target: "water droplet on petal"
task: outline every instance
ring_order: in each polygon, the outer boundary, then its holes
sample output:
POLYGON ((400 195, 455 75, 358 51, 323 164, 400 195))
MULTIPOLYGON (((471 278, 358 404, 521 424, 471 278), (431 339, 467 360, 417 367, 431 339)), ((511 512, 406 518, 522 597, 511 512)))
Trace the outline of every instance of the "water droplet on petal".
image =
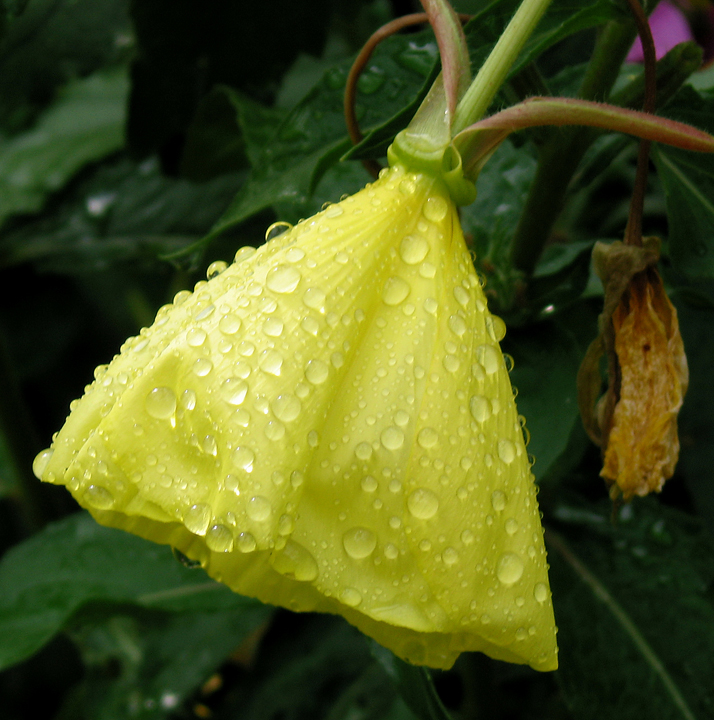
POLYGON ((191 532, 198 535, 205 535, 211 519, 211 510, 209 506, 204 504, 194 504, 185 513, 183 521, 186 528, 191 532))
POLYGON ((524 569, 524 564, 521 558, 516 553, 504 553, 500 558, 497 564, 496 570, 496 574, 500 582, 506 585, 511 585, 517 582, 522 576, 524 569))
POLYGON ((277 376, 280 376, 283 359, 282 355, 278 351, 271 349, 263 351, 259 363, 260 369, 267 373, 277 376))
POLYGON ((347 554, 354 559, 362 559, 367 557, 372 554, 376 546, 376 535, 371 531, 362 527, 354 527, 343 534, 343 545, 347 554))
POLYGON ((172 417, 175 412, 177 405, 177 401, 175 393, 169 387, 157 387, 149 392, 145 400, 145 407, 148 414, 157 419, 166 419, 172 417))
POLYGON ((341 602, 350 607, 357 607, 362 601, 362 596, 356 589, 352 588, 345 588, 340 594, 339 598, 341 602))
POLYGON ((276 397, 271 404, 272 411, 278 419, 284 422, 290 422, 296 419, 300 413, 302 406, 300 400, 289 393, 285 393, 276 397))
POLYGON ((279 221, 270 225, 267 229, 265 235, 265 240, 268 241, 285 233, 291 230, 293 226, 289 222, 279 221))
POLYGON ((429 251, 429 245, 426 239, 418 235, 407 235, 402 240, 400 246, 400 255, 403 261, 409 265, 414 265, 419 263, 425 258, 429 251))
POLYGON ((418 488, 411 492, 407 499, 407 506, 410 513, 415 517, 419 519, 430 519, 437 513, 439 506, 439 500, 435 493, 426 488, 418 488))
POLYGON ((223 316, 218 323, 218 328, 223 334, 230 335, 237 333, 241 326, 241 320, 236 316, 230 313, 223 316))
POLYGON ((233 463, 239 468, 249 473, 252 472, 255 459, 255 454, 250 448, 243 446, 237 447, 233 453, 232 458, 233 463))
POLYGON ((368 475, 363 477, 361 481, 361 486, 364 491, 370 493, 376 491, 378 487, 378 484, 376 480, 373 476, 368 475))
POLYGON ((194 347, 198 347, 202 346, 207 338, 207 333, 203 329, 199 328, 191 328, 186 335, 186 340, 189 346, 194 347))
POLYGON ((236 378, 229 378, 224 381, 220 387, 220 395, 223 400, 229 404, 235 406, 242 404, 246 396, 248 388, 248 384, 244 380, 236 378))
POLYGON ((237 544, 240 552, 244 553, 248 553, 252 552, 256 549, 257 545, 256 541, 254 537, 251 533, 243 532, 239 535, 237 544))
POLYGON ((473 417, 477 422, 485 422, 491 415, 491 406, 488 399, 479 395, 471 396, 469 407, 470 405, 470 410, 473 417))
POLYGON ((386 449, 395 451, 401 448, 404 443, 404 432, 399 428, 395 426, 390 426, 383 430, 380 436, 380 440, 382 444, 386 449))
POLYGON ((485 371, 489 375, 496 373, 499 367, 499 353, 493 345, 484 345, 477 346, 476 351, 476 358, 485 371))
POLYGON ((452 315, 449 317, 448 324, 449 327, 457 336, 462 337, 466 333, 467 327, 465 321, 461 316, 457 315, 452 315))
POLYGON ((423 213, 426 218, 432 222, 441 222, 447 215, 449 207, 445 199, 439 196, 434 196, 427 199, 423 207, 423 213))
POLYGON ((366 442, 360 442, 355 448, 355 454, 357 458, 364 461, 368 461, 371 457, 373 452, 372 446, 366 442))
POLYGON ((398 305, 406 299, 410 292, 410 287, 408 283, 401 278, 393 276, 387 279, 383 287, 382 296, 384 303, 389 306, 394 306, 398 305))
POLYGON ((515 459, 516 455, 516 448, 513 442, 507 439, 501 439, 498 443, 498 454, 502 461, 510 465, 515 459))
POLYGON ((255 521, 265 521, 270 517, 272 510, 269 500, 262 496, 255 496, 249 500, 246 511, 249 518, 255 521))
POLYGON ((463 287, 459 285, 454 287, 453 294, 458 303, 464 307, 468 306, 469 300, 469 294, 463 287))
POLYGON ((34 474, 38 479, 42 479, 42 476, 54 453, 54 449, 46 449, 37 454, 37 455, 33 461, 32 469, 34 474))
POLYGON ((281 574, 293 578, 298 581, 309 582, 315 580, 318 575, 318 566, 314 558, 307 549, 298 543, 292 540, 288 540, 284 548, 274 555, 272 561, 274 569, 281 574))
POLYGON ((207 271, 207 279, 210 280, 219 275, 227 268, 227 263, 223 261, 214 261, 208 266, 207 271))
POLYGON ((396 545, 391 543, 387 543, 384 547, 383 551, 386 558, 392 560, 396 559, 399 555, 399 551, 396 545))
POLYGON ((499 490, 494 490, 491 496, 491 502, 493 509, 499 512, 505 508, 507 500, 505 493, 499 490))
POLYGON ((442 559, 446 565, 453 565, 457 563, 459 559, 459 555, 457 551, 452 547, 448 547, 444 549, 442 555, 442 559))
POLYGON ((284 514, 280 516, 278 523, 278 533, 282 536, 289 536, 293 531, 295 526, 293 517, 287 514, 284 514))
POLYGON ((491 338, 496 342, 500 342, 506 336, 506 326, 504 321, 499 316, 489 316, 487 315, 485 319, 485 326, 491 338))
POLYGON ((321 289, 314 287, 310 287, 305 292, 303 296, 303 302, 307 308, 317 310, 318 312, 325 313, 325 308, 326 294, 321 289))
POLYGON ((206 544, 211 551, 225 553, 230 552, 233 548, 234 540, 231 531, 225 526, 221 524, 216 524, 209 528, 206 534, 206 544))
POLYGON ((422 448, 427 449, 436 445, 438 441, 438 433, 433 429, 429 427, 424 427, 419 433, 417 437, 417 442, 422 448))
POLYGON ((547 586, 543 583, 540 582, 535 584, 534 589, 534 596, 535 600, 539 603, 543 603, 547 600, 548 596, 548 590, 547 586))
POLYGON ((88 486, 83 495, 85 502, 93 508, 104 509, 110 508, 114 503, 114 497, 105 487, 92 484, 88 486))
POLYGON ((513 518, 508 518, 505 523, 505 529, 508 535, 514 535, 517 531, 519 526, 518 522, 513 518))
POLYGON ((321 360, 317 359, 313 359, 307 363, 305 370, 305 377, 312 385, 319 385, 323 383, 327 380, 329 373, 329 368, 327 364, 321 360))
POLYGON ((296 268, 290 265, 280 264, 270 270, 266 277, 266 287, 271 291, 282 294, 292 293, 297 287, 301 279, 301 274, 296 268))
POLYGON ((278 337, 282 334, 284 327, 283 321, 273 316, 266 318, 262 327, 263 333, 269 337, 278 337))
POLYGON ((201 357, 196 360, 193 366, 193 372, 199 377, 204 377, 208 375, 213 370, 213 365, 211 361, 206 358, 201 357))

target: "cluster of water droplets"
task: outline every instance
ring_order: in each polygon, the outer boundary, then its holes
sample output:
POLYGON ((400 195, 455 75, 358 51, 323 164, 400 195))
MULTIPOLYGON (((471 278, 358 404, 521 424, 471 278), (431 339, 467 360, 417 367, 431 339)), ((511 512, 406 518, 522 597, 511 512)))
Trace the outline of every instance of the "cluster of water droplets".
POLYGON ((145 514, 175 534, 178 523, 189 534, 184 545, 196 554, 195 538, 202 538, 210 554, 198 552, 211 571, 238 591, 290 606, 289 584, 285 597, 267 597, 244 561, 262 562, 289 582, 312 583, 321 596, 385 622, 424 632, 449 632, 476 627, 496 644, 526 641, 537 633, 527 618, 549 598, 535 492, 508 376, 509 365, 497 346, 506 331, 502 321, 488 313, 481 286, 463 242, 453 205, 431 182, 397 168, 386 172, 377 184, 293 227, 281 222, 268 229, 266 247, 239 249, 232 264, 214 262, 192 292, 183 291, 158 313, 154 326, 129 339, 109 367, 103 367, 75 412, 90 415, 93 421, 71 424, 35 462, 35 473, 44 480, 64 483, 101 519, 101 512, 145 514))

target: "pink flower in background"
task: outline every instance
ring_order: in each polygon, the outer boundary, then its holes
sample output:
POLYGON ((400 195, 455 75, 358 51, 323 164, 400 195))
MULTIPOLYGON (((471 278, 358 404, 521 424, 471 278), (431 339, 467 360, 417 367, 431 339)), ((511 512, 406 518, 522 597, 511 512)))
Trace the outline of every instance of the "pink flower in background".
MULTIPOLYGON (((692 32, 685 15, 680 9, 670 2, 663 0, 656 8, 650 16, 650 24, 655 45, 657 59, 659 59, 679 43, 694 39, 692 32)), ((637 38, 627 57, 627 62, 634 63, 643 62, 644 58, 641 40, 637 38)))

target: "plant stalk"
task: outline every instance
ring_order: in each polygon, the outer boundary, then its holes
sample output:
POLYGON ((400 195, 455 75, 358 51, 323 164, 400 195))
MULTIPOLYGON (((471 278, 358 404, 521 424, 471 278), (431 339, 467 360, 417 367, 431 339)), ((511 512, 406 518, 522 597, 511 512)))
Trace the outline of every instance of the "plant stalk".
MULTIPOLYGON (((550 235, 553 226, 563 208, 568 186, 584 155, 598 134, 598 130, 573 127, 552 132, 550 139, 542 148, 536 173, 522 214, 511 245, 511 265, 517 273, 530 277, 550 235)), ((620 23, 610 22, 602 30, 597 40, 595 49, 577 96, 587 100, 602 100, 607 98, 617 78, 619 70, 636 35, 634 22, 620 23)))
POLYGON ((552 0, 524 0, 521 4, 458 105, 454 117, 452 131, 454 135, 482 118, 508 74, 519 53, 534 30, 552 0))

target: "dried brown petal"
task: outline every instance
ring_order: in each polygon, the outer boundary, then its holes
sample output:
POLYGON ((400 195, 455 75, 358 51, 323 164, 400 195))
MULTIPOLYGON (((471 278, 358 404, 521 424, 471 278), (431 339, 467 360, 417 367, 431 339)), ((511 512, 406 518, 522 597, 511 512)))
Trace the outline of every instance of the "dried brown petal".
POLYGON ((633 496, 661 490, 665 481, 672 476, 679 455, 679 442, 677 432, 677 417, 688 383, 687 364, 675 310, 665 292, 659 274, 651 267, 634 275, 612 316, 619 375, 619 395, 612 416, 610 433, 602 433, 605 442, 604 465, 601 474, 611 486, 611 495, 616 498, 620 493, 626 501, 633 496))

